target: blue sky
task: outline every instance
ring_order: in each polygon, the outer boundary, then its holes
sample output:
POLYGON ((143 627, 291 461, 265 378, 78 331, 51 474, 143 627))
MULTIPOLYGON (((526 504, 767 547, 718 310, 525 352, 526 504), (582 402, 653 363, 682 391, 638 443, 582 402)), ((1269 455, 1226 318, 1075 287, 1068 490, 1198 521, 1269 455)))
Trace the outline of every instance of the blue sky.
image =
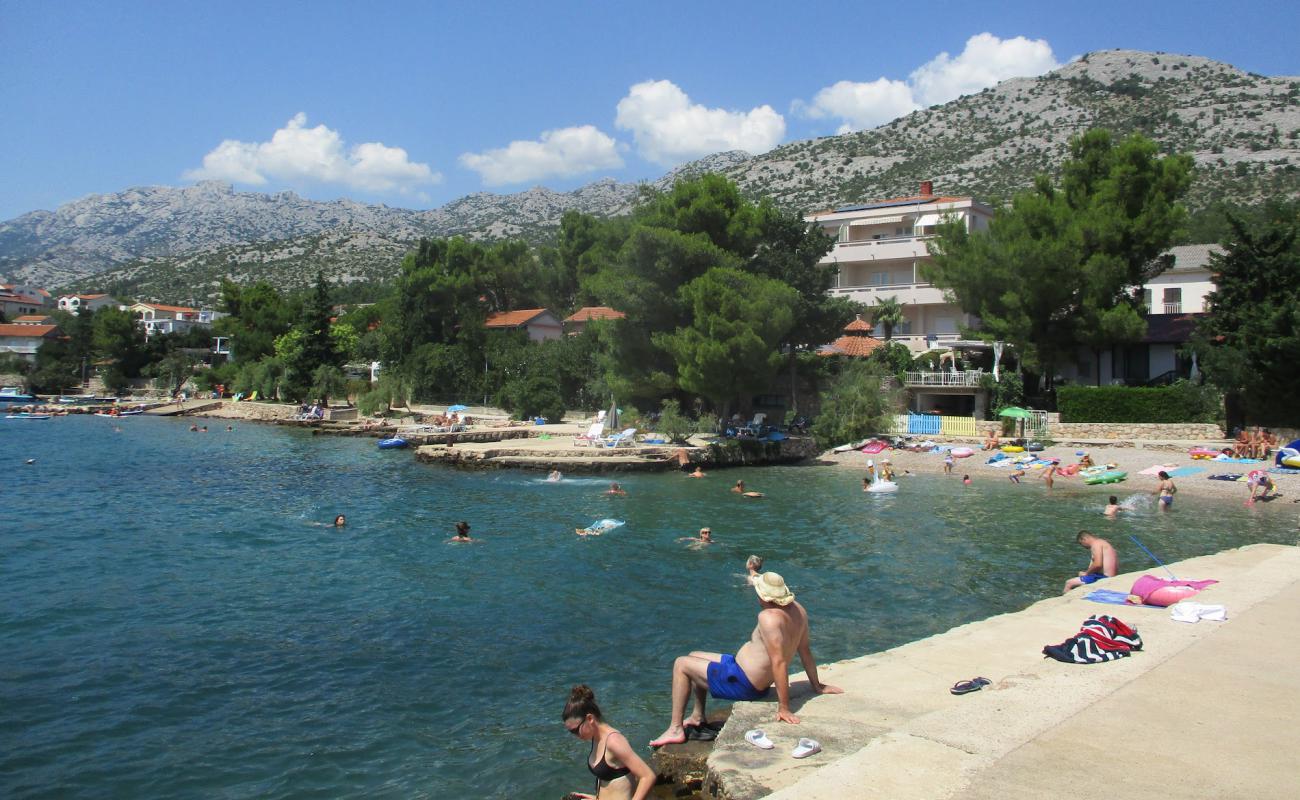
POLYGON ((0 220, 97 193, 150 184, 183 185, 204 177, 231 180, 240 190, 295 191, 318 200, 343 197, 415 208, 434 207, 474 191, 514 192, 539 184, 563 191, 608 175, 621 180, 651 179, 701 154, 735 147, 758 152, 787 141, 866 127, 1014 74, 1037 74, 1084 52, 1117 47, 1202 55, 1267 75, 1300 75, 1295 35, 1300 28, 1300 3, 1100 2, 1070 4, 933 2, 927 4, 743 2, 478 2, 18 2, 0 2, 0 220))

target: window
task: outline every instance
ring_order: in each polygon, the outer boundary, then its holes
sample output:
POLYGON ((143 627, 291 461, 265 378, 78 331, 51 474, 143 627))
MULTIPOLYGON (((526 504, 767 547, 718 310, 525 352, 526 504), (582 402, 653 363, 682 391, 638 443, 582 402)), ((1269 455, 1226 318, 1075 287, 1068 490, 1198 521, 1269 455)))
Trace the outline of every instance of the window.
POLYGON ((838 227, 837 240, 840 243, 845 243, 850 241, 850 224, 843 224, 838 227))
POLYGON ((1144 289, 1143 292, 1142 304, 1145 309, 1149 313, 1152 307, 1153 293, 1151 289, 1144 289))
POLYGON ((1180 287, 1164 288, 1163 297, 1163 313, 1168 314, 1178 314, 1182 312, 1182 306, 1181 301, 1182 291, 1180 287))
POLYGON ((880 286, 888 285, 890 281, 890 274, 887 272, 876 272, 872 274, 871 285, 880 286))

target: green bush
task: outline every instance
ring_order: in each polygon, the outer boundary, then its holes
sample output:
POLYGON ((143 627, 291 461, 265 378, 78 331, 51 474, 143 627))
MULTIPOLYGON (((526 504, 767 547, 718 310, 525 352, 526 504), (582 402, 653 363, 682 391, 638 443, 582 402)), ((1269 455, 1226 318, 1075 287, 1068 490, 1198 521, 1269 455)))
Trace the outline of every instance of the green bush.
POLYGON ((558 382, 549 376, 535 375, 511 379, 502 388, 497 397, 498 405, 519 419, 529 419, 539 416, 545 417, 550 423, 562 421, 565 410, 565 405, 558 382))
POLYGON ((1101 387, 1065 386, 1057 389, 1057 404, 1062 423, 1083 422, 1112 423, 1213 423, 1219 415, 1220 398, 1213 389, 1181 381, 1168 387, 1149 388, 1139 387, 1105 386, 1101 387))
POLYGON ((655 431, 668 437, 672 443, 684 443, 694 431, 696 427, 690 419, 681 413, 680 404, 676 399, 665 400, 661 407, 659 420, 655 427, 655 431))
POLYGON ((822 396, 820 410, 813 427, 813 432, 820 446, 827 447, 861 439, 873 434, 886 432, 889 428, 892 416, 902 410, 904 392, 885 388, 886 375, 881 365, 855 361, 843 371, 822 396))

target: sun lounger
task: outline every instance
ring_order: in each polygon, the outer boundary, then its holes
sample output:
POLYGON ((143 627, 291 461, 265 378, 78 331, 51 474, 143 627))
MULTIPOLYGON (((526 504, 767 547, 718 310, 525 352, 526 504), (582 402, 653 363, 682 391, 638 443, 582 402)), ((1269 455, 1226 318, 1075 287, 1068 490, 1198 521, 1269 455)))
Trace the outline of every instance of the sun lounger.
POLYGON ((632 446, 635 442, 635 438, 636 428, 630 428, 606 438, 603 442, 607 448, 616 448, 622 446, 632 446))
POLYGON ((599 421, 592 424, 586 433, 576 436, 573 442, 574 446, 593 446, 604 441, 602 437, 604 426, 603 421, 599 421))

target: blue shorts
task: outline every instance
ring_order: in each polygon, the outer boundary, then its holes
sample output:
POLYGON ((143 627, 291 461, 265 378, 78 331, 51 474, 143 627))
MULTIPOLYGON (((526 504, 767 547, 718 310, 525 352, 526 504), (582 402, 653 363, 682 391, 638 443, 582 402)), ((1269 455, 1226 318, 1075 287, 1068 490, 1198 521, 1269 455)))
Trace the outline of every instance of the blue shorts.
POLYGON ((1082 584, 1091 584, 1107 577, 1103 574, 1091 573, 1080 577, 1082 584))
POLYGON ((731 700, 756 700, 767 696, 770 687, 760 691, 754 688, 745 674, 736 662, 733 655, 723 654, 720 662, 711 662, 707 668, 707 677, 710 694, 716 699, 731 700))

